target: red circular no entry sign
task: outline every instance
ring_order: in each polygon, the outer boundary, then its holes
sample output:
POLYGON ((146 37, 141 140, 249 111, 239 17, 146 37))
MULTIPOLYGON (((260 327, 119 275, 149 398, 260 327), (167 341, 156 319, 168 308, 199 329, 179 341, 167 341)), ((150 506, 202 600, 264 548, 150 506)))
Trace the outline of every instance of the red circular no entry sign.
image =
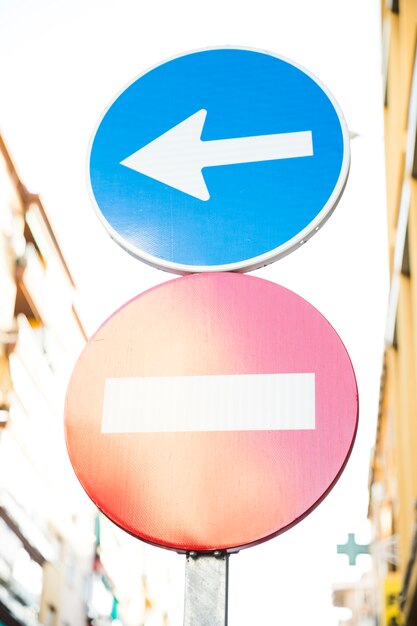
POLYGON ((357 425, 358 401, 355 377, 348 354, 335 330, 315 308, 291 291, 270 282, 244 274, 210 273, 179 278, 149 290, 126 304, 102 325, 87 345, 75 367, 68 390, 65 413, 66 438, 70 459, 81 484, 98 507, 121 528, 148 542, 182 551, 195 550, 236 549, 271 538, 300 520, 322 500, 342 472, 353 444, 357 425))

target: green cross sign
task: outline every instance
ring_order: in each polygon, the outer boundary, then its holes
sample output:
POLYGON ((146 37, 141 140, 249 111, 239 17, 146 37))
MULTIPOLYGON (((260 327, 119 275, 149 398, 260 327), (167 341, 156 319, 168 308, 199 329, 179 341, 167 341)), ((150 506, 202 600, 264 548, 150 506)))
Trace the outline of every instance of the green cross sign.
POLYGON ((337 545, 337 553, 342 554, 346 554, 349 559, 349 565, 356 565, 356 560, 359 554, 369 554, 369 544, 357 544, 355 540, 355 535, 349 532, 347 542, 344 544, 337 545))

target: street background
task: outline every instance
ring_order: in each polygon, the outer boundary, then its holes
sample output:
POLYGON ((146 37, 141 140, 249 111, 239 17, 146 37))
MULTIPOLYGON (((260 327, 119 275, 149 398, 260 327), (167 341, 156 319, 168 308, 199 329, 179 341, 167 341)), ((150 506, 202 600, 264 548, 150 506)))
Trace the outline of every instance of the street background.
MULTIPOLYGON (((31 192, 40 194, 78 288, 77 301, 82 319, 90 335, 117 307, 147 288, 174 277, 136 261, 111 241, 96 217, 87 192, 87 151, 100 115, 122 89, 149 68, 173 56, 205 47, 232 45, 266 50, 293 60, 317 76, 334 95, 342 109, 353 137, 351 173, 342 200, 325 226, 305 246, 285 258, 253 274, 284 285, 308 300, 328 319, 344 341, 356 371, 360 397, 360 427, 351 460, 333 491, 309 517, 281 536, 230 558, 230 625, 269 624, 335 626, 344 612, 331 606, 331 584, 358 578, 368 566, 368 557, 359 557, 357 566, 349 568, 346 557, 336 554, 336 544, 346 542, 348 532, 356 532, 359 544, 370 540, 366 521, 368 468, 377 415, 388 287, 384 181, 379 3, 375 0, 316 0, 239 2, 235 0, 203 2, 153 0, 152 4, 125 0, 37 0, 0 0, 0 129, 21 177, 31 192)), ((168 559, 177 567, 178 626, 181 622, 184 557, 154 547, 150 566, 158 569, 168 559)))

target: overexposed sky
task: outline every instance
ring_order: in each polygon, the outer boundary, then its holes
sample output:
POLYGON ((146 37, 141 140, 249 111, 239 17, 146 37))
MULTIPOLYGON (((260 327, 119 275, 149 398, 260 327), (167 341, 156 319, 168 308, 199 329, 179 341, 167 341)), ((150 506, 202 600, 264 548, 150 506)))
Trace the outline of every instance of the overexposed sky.
MULTIPOLYGON (((230 558, 230 626, 268 624, 336 626, 338 613, 331 605, 331 583, 357 578, 361 568, 348 568, 347 559, 336 554, 336 544, 346 541, 348 532, 359 532, 358 541, 366 541, 367 482, 370 451, 376 421, 387 294, 387 283, 379 0, 256 0, 171 1, 101 0, 0 0, 0 128, 22 180, 32 192, 40 193, 79 289, 76 300, 89 333, 128 299, 172 276, 136 261, 111 241, 96 217, 87 193, 86 151, 100 115, 124 86, 149 68, 175 55, 206 47, 233 45, 267 50, 295 61, 316 75, 330 90, 343 110, 349 129, 359 135, 351 144, 352 160, 350 177, 342 200, 323 229, 298 251, 254 274, 288 287, 312 303, 326 316, 346 345, 356 371, 360 396, 360 428, 351 460, 334 490, 310 516, 282 536, 230 558)), ((155 566, 166 552, 156 548, 152 553, 155 566)), ((175 555, 182 574, 183 558, 175 555)), ((364 556, 358 560, 365 568, 367 560, 364 556)))

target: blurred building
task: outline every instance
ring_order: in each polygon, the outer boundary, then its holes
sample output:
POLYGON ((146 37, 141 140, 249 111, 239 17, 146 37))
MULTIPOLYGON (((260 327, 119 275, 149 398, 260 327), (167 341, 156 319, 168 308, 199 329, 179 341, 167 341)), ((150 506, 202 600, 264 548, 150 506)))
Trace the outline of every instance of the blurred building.
MULTIPOLYGON (((0 136, 0 626, 140 626, 151 624, 168 625, 168 611, 164 606, 164 598, 155 602, 148 589, 145 546, 127 535, 99 515, 74 476, 65 447, 63 427, 63 403, 69 375, 86 339, 82 324, 73 303, 76 288, 40 199, 24 187, 0 136)), ((159 582, 167 572, 162 564, 159 582)))
POLYGON ((381 385, 380 406, 376 443, 371 467, 369 515, 372 523, 374 536, 372 549, 374 558, 381 626, 394 626, 398 624, 417 625, 417 535, 416 512, 417 490, 417 222, 417 70, 416 49, 417 27, 417 0, 383 0, 381 6, 385 119, 385 136, 389 255, 391 283, 387 322, 385 359, 381 385))
POLYGON ((62 406, 67 378, 75 358, 84 345, 85 335, 72 303, 74 285, 39 197, 28 192, 20 180, 4 144, 0 139, 0 410, 1 420, 0 443, 0 623, 9 626, 32 624, 79 626, 85 624, 85 579, 90 575, 94 543, 93 528, 95 511, 77 485, 68 466, 62 430, 62 406))
POLYGON ((347 609, 350 614, 348 618, 339 621, 339 626, 378 626, 377 612, 375 605, 374 580, 373 576, 371 572, 367 572, 357 582, 335 584, 333 587, 333 604, 335 607, 347 609))

